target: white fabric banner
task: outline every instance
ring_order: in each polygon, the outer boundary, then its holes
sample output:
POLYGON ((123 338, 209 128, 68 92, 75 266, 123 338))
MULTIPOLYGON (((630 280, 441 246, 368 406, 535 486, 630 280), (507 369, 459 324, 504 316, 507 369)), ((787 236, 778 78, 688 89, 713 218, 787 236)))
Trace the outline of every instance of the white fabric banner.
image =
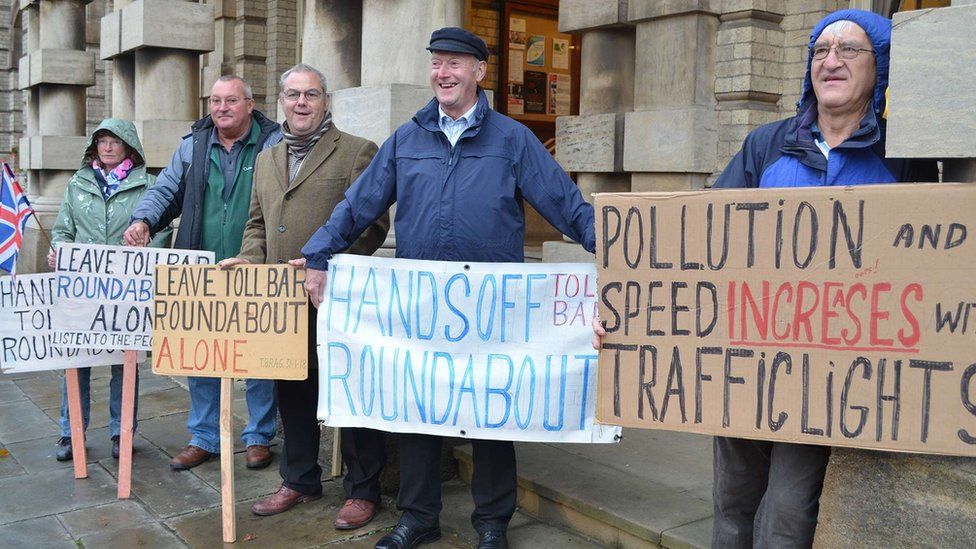
POLYGON ((592 264, 467 263, 424 261, 340 255, 332 258, 324 298, 318 312, 317 331, 319 366, 319 417, 329 425, 482 439, 571 442, 616 442, 620 427, 594 424, 598 353, 591 348, 592 319, 596 309, 596 275, 592 264))
POLYGON ((154 273, 156 264, 213 264, 214 252, 66 243, 59 246, 56 269, 56 312, 53 323, 55 344, 67 348, 87 348, 152 351, 154 273))
POLYGON ((65 349, 54 346, 52 342, 52 319, 54 315, 55 277, 53 273, 21 275, 15 277, 0 277, 0 370, 8 374, 36 371, 123 364, 124 352, 98 349, 65 349))

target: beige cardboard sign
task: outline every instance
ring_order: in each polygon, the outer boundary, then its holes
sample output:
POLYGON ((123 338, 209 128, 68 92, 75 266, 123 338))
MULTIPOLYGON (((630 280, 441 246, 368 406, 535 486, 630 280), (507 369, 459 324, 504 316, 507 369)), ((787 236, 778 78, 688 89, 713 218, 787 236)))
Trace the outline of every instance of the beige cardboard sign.
POLYGON ((967 234, 976 226, 976 185, 916 184, 794 189, 757 189, 596 195, 597 257, 600 314, 609 332, 600 355, 597 420, 629 427, 666 429, 736 437, 891 450, 976 456, 976 235, 967 234))
POLYGON ((210 377, 300 380, 307 378, 308 340, 308 300, 304 287, 305 271, 286 265, 248 265, 225 270, 209 265, 159 266, 155 270, 155 294, 153 304, 153 372, 157 374, 210 377))

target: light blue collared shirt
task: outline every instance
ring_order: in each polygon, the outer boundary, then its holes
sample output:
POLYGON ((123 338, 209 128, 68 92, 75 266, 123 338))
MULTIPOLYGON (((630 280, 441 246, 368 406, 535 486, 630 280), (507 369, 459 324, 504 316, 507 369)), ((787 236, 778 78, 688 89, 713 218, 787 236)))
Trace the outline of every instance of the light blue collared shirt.
POLYGON ((456 120, 447 115, 440 106, 438 106, 439 118, 439 126, 453 147, 466 129, 470 127, 474 112, 477 107, 478 103, 476 102, 469 110, 456 120))

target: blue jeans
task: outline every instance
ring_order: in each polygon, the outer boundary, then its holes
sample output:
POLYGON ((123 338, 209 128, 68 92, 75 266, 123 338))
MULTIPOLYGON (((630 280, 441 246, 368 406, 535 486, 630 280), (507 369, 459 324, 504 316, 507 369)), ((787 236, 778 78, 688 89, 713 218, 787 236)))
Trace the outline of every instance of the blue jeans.
MULTIPOLYGON (((189 444, 211 453, 220 453, 219 436, 219 394, 220 378, 188 377, 191 404, 187 424, 191 438, 189 444)), ((241 436, 245 446, 258 445, 267 446, 275 435, 276 419, 276 405, 273 380, 247 379, 246 384, 246 398, 249 418, 241 436)))
MULTIPOLYGON (((123 365, 113 365, 110 383, 110 398, 109 402, 110 418, 110 437, 120 436, 121 428, 123 365)), ((88 428, 90 416, 90 388, 91 368, 77 368, 84 430, 88 428)), ((67 381, 63 385, 60 415, 60 423, 61 437, 71 437, 68 402, 67 397, 67 381)), ((134 403, 133 426, 133 433, 135 430, 138 405, 138 370, 136 370, 136 386, 134 403)))

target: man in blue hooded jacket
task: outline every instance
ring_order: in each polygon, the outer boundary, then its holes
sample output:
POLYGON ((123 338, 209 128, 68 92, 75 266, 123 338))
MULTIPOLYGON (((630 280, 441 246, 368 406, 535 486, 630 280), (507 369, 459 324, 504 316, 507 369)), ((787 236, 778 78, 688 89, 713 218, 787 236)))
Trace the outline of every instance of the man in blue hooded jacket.
MULTIPOLYGON (((345 200, 335 208, 327 224, 314 234, 302 251, 307 260, 307 288, 314 305, 321 303, 328 264, 333 254, 345 249, 375 220, 396 202, 396 257, 453 261, 522 262, 524 251, 523 199, 533 205, 551 224, 591 252, 595 250, 594 210, 532 132, 517 122, 492 110, 478 84, 486 74, 487 45, 472 33, 459 28, 446 28, 433 32, 428 49, 431 53, 430 82, 436 97, 384 143, 370 165, 345 194, 345 200)), ((397 507, 404 512, 396 528, 378 542, 376 548, 410 548, 439 539, 441 437, 417 434, 400 434, 400 490, 397 507)), ((479 548, 507 548, 506 530, 516 504, 516 469, 514 445, 511 441, 472 440, 473 454, 472 494, 476 507, 470 519, 479 535, 479 548)))
MULTIPOLYGON (((884 157, 885 123, 883 117, 888 76, 891 21, 874 13, 858 10, 842 10, 826 16, 812 31, 806 77, 796 116, 759 127, 747 136, 741 150, 729 163, 713 187, 719 188, 828 186, 938 180, 934 164, 884 157)), ((714 443, 714 509, 713 548, 808 547, 812 546, 824 476, 830 452, 830 447, 716 437, 714 443)))

